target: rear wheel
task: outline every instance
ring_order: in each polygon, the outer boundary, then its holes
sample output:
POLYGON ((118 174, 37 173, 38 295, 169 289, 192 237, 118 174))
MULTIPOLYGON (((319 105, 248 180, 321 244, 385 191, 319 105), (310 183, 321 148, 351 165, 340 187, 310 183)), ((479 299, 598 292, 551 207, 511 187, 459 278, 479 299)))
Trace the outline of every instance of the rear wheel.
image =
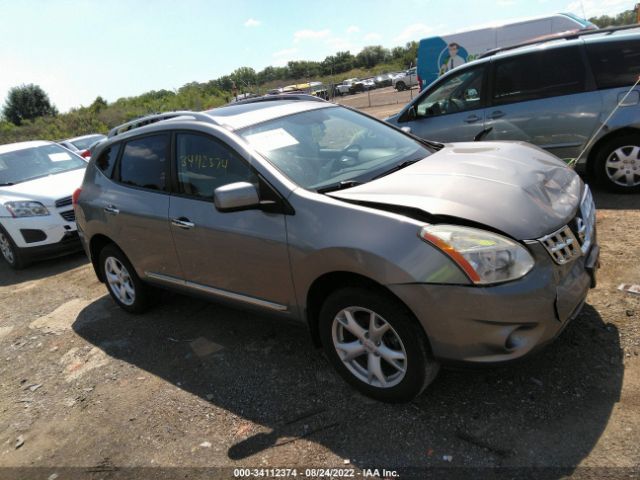
POLYGON ((1 226, 0 229, 0 253, 9 266, 14 269, 22 269, 27 265, 27 261, 25 260, 24 256, 11 237, 1 226))
POLYGON ((612 191, 620 193, 631 193, 640 192, 640 135, 634 134, 628 134, 622 136, 616 137, 605 143, 599 150, 597 154, 595 166, 595 172, 597 181, 604 187, 612 191))
POLYGON ((319 326, 320 336, 325 351, 331 363, 345 380, 364 394, 381 401, 392 402, 409 401, 424 390, 427 385, 433 381, 439 369, 439 365, 430 354, 425 334, 406 307, 391 296, 355 287, 349 287, 335 292, 328 297, 320 311, 319 326))
POLYGON ((135 270, 122 251, 112 244, 103 248, 100 254, 100 263, 102 274, 107 286, 108 291, 117 304, 123 309, 131 313, 142 313, 148 309, 151 303, 151 288, 143 283, 135 272, 135 270))

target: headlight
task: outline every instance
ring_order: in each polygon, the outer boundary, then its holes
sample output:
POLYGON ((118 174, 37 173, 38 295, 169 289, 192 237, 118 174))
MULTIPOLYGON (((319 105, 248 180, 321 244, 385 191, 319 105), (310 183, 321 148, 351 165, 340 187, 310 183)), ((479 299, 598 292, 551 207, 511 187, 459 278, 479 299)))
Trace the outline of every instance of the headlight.
POLYGON ((528 273, 534 265, 534 260, 527 250, 521 245, 503 236, 479 229, 450 225, 429 225, 422 228, 419 233, 422 239, 436 246, 452 259, 467 275, 476 284, 489 284, 508 281, 520 278, 528 273))
POLYGON ((41 216, 45 216, 50 214, 46 207, 42 203, 38 202, 30 201, 19 201, 17 202, 8 202, 4 204, 4 205, 13 217, 22 217, 41 216))

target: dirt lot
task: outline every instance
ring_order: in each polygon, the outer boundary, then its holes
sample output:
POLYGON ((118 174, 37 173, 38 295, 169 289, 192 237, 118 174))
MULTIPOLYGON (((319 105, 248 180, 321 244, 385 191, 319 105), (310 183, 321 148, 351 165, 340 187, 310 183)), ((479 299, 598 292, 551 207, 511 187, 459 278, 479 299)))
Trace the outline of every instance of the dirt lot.
POLYGON ((598 287, 591 292, 583 312, 550 347, 518 365, 484 370, 444 371, 426 392, 409 404, 393 406, 374 402, 357 394, 335 375, 321 353, 313 348, 305 328, 176 295, 166 295, 161 304, 144 316, 127 315, 113 304, 82 254, 45 262, 16 273, 0 263, 0 479, 133 478, 233 478, 231 467, 294 467, 301 478, 309 467, 354 468, 356 478, 372 468, 400 469, 401 478, 492 476, 560 478, 571 475, 580 478, 627 478, 640 475, 640 297, 616 290, 619 283, 640 283, 640 196, 620 196, 596 192, 598 230, 602 253, 598 287))
POLYGON ((369 114, 382 119, 396 113, 413 98, 415 98, 419 91, 417 87, 404 91, 398 92, 392 87, 384 87, 386 88, 377 89, 352 95, 346 95, 335 99, 336 103, 347 105, 356 108, 361 109, 369 114))

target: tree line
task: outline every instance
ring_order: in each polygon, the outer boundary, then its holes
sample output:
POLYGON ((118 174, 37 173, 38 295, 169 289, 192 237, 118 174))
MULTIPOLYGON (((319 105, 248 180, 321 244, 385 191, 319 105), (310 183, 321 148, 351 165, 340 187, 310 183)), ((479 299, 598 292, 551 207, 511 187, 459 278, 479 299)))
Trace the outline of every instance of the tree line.
MULTIPOLYGON (((89 107, 74 108, 67 113, 59 114, 46 93, 39 86, 31 84, 18 86, 11 89, 3 106, 0 121, 0 144, 33 139, 55 140, 90 133, 100 132, 105 133, 114 126, 143 115, 157 112, 177 110, 205 110, 229 103, 234 85, 241 92, 265 93, 266 89, 290 83, 312 80, 321 80, 338 83, 344 78, 358 72, 371 74, 373 70, 389 70, 407 68, 416 61, 418 43, 414 41, 391 49, 377 45, 364 47, 356 56, 345 50, 328 56, 323 61, 290 61, 284 66, 268 66, 258 72, 250 67, 241 67, 228 74, 207 82, 191 82, 175 90, 150 91, 138 96, 121 98, 109 104, 99 95, 89 107)), ((636 22, 636 10, 628 10, 613 16, 604 15, 588 19, 600 28, 631 24, 636 22)))

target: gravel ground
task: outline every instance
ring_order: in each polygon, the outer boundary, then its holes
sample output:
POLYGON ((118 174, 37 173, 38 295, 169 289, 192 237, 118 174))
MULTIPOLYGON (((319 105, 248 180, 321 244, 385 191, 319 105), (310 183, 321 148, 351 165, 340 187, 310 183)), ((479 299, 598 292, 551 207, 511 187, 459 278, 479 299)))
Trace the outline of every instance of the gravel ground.
POLYGON ((17 273, 0 264, 0 472, 0 478, 233 478, 233 467, 266 467, 297 468, 298 477, 321 475, 306 468, 317 467, 353 468, 356 478, 375 468, 396 469, 401 478, 539 477, 544 478, 627 478, 640 476, 640 297, 616 290, 619 283, 640 283, 640 196, 618 196, 596 191, 597 219, 602 263, 596 288, 590 292, 585 309, 555 342, 535 356, 508 367, 477 370, 444 370, 428 390, 410 404, 396 405, 379 404, 352 391, 332 370, 320 352, 312 347, 307 331, 300 326, 177 295, 168 295, 147 315, 133 316, 116 308, 82 254, 39 263, 17 273))

